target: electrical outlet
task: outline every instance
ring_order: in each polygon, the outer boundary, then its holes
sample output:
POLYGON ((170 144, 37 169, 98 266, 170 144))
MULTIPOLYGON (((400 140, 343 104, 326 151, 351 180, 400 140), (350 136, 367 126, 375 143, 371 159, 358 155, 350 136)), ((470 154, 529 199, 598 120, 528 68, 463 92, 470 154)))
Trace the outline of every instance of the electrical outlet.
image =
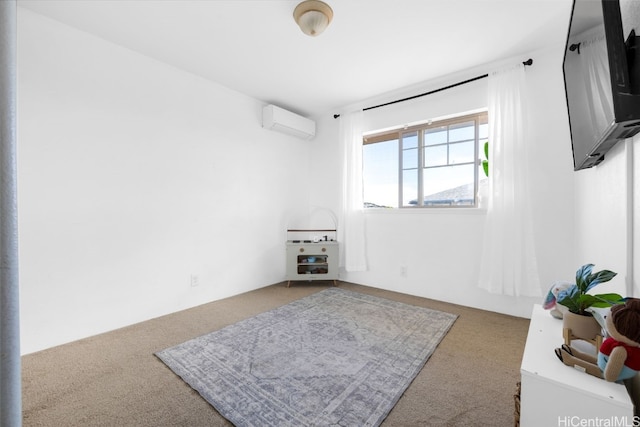
POLYGON ((191 274, 190 277, 190 285, 191 287, 195 287, 199 286, 199 276, 194 274, 191 274))
POLYGON ((401 276, 403 277, 407 277, 408 275, 408 269, 406 265, 402 265, 400 271, 401 276))

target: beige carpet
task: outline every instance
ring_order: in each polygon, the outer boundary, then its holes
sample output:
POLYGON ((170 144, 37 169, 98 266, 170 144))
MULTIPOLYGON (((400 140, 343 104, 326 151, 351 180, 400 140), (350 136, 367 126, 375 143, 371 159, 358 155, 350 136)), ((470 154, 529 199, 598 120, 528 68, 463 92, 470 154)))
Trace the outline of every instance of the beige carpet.
MULTIPOLYGON (((194 391, 155 357, 153 353, 327 288, 330 284, 301 282, 288 287, 282 283, 107 333, 22 357, 24 426, 227 426, 231 425, 194 391)), ((402 302, 457 314, 459 318, 382 425, 387 426, 512 426, 514 422, 514 397, 529 321, 522 319, 348 283, 341 282, 339 287, 402 302)))

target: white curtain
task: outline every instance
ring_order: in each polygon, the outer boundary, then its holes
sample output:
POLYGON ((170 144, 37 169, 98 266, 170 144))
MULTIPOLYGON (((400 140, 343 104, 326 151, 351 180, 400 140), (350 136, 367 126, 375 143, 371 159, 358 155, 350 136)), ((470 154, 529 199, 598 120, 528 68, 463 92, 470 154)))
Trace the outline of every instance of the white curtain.
POLYGON ((491 73, 488 78, 489 153, 489 193, 479 279, 479 287, 495 294, 518 296, 541 296, 535 250, 530 195, 527 182, 534 178, 527 166, 529 156, 528 141, 526 127, 526 117, 525 73, 523 64, 516 67, 491 73))
POLYGON ((342 207, 339 222, 339 239, 341 247, 341 265, 348 271, 367 271, 365 232, 365 225, 363 201, 362 164, 362 129, 363 114, 362 110, 341 114, 339 136, 340 140, 342 168, 342 207))

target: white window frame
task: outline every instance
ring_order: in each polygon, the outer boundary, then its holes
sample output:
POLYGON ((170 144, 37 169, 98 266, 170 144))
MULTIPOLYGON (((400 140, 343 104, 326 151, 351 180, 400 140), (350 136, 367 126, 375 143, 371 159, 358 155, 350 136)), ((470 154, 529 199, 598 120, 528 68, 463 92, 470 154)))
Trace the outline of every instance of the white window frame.
MULTIPOLYGON (((483 124, 487 124, 488 120, 487 110, 475 113, 462 115, 439 120, 430 121, 416 125, 399 127, 365 135, 363 139, 363 146, 386 141, 398 140, 398 207, 392 210, 407 209, 445 209, 478 208, 478 189, 482 160, 479 155, 483 152, 480 142, 479 127, 483 124), (471 121, 475 121, 474 144, 474 161, 466 163, 474 166, 474 177, 473 200, 472 204, 455 204, 437 205, 424 203, 424 192, 423 173, 425 168, 424 163, 424 134, 426 130, 463 123, 471 121), (403 205, 403 135, 417 133, 418 139, 418 163, 417 167, 418 175, 417 181, 418 187, 417 204, 412 206, 403 205)), ((454 166, 450 165, 437 167, 450 167, 454 166)), ((452 143, 448 141, 444 145, 448 145, 452 143)), ((376 209, 370 207, 366 209, 376 209)))

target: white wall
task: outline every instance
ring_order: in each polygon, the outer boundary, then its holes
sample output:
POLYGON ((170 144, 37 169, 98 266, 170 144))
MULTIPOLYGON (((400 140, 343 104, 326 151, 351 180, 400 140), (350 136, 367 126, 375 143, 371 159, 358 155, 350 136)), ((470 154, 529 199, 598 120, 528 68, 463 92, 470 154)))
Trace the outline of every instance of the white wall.
MULTIPOLYGON (((353 273, 342 272, 341 279, 377 287, 525 317, 530 315, 533 303, 540 303, 543 298, 519 298, 493 295, 477 288, 477 278, 480 267, 480 254, 484 232, 485 211, 476 209, 450 210, 368 211, 366 215, 367 250, 369 271, 353 273), (406 266, 406 276, 400 274, 406 266)), ((534 222, 541 286, 545 292, 556 279, 571 280, 575 272, 573 217, 574 213, 572 160, 559 48, 531 53, 535 65, 528 67, 530 132, 540 155, 528 160, 531 170, 535 171, 531 184, 533 194, 534 222)), ((436 116, 468 111, 481 106, 469 101, 477 96, 482 84, 474 83, 467 87, 461 87, 429 96, 420 105, 400 104, 375 110, 375 120, 366 112, 368 120, 382 127, 401 124, 407 121, 432 118, 429 114, 436 116)), ((340 174, 338 156, 338 121, 326 116, 318 121, 325 132, 312 145, 314 176, 320 177, 318 182, 331 183, 326 188, 336 188, 340 174)), ((379 99, 366 101, 359 107, 365 107, 431 90, 486 73, 501 64, 493 64, 433 82, 385 95, 379 99)), ((338 212, 340 200, 335 192, 328 191, 312 194, 311 204, 330 207, 338 212)))
POLYGON ((22 352, 28 353, 284 280, 284 230, 291 211, 307 204, 308 142, 260 128, 261 104, 253 99, 20 8, 18 30, 18 140, 22 352), (199 285, 192 288, 190 275, 198 275, 199 285))
MULTIPOLYGON (((339 212, 340 182, 337 121, 328 113, 318 119, 318 136, 310 143, 260 128, 261 102, 19 8, 18 124, 22 351, 27 353, 284 280, 284 230, 300 212, 339 212), (198 275, 199 286, 190 286, 190 275, 198 275)), ((559 49, 531 53, 535 64, 527 69, 530 92, 530 128, 540 153, 530 164, 536 172, 532 185, 537 251, 543 290, 557 279, 572 280, 576 267, 588 261, 623 273, 627 268, 619 242, 628 231, 621 215, 620 175, 630 150, 620 143, 597 170, 573 173, 559 49)), ((476 288, 484 219, 483 210, 367 213, 369 272, 342 274, 343 280, 525 317, 540 299, 495 296, 476 288)), ((363 101, 364 107, 433 89, 491 70, 494 64, 363 101)), ((467 111, 464 91, 454 90, 426 106, 467 111)), ((376 125, 393 124, 408 111, 396 108, 375 111, 376 125)), ((640 196, 636 196, 634 214, 638 217, 640 196)), ((614 281, 609 285, 619 290, 620 283, 614 281)), ((640 194, 636 176, 635 192, 640 194)))
POLYGON ((640 249, 637 226, 640 226, 640 192, 640 175, 634 172, 634 164, 639 165, 640 160, 634 148, 640 137, 636 136, 633 140, 629 139, 615 145, 605 156, 605 160, 599 166, 574 173, 576 195, 575 199, 576 211, 575 231, 576 235, 576 258, 579 263, 593 263, 595 270, 608 269, 619 273, 612 281, 601 285, 597 288, 596 293, 617 292, 624 296, 640 296, 636 275, 640 272, 637 253, 640 249), (630 216, 633 217, 634 224, 629 223, 630 216), (627 210, 628 204, 632 206, 631 210, 627 210), (630 245, 633 252, 629 253, 630 245))

